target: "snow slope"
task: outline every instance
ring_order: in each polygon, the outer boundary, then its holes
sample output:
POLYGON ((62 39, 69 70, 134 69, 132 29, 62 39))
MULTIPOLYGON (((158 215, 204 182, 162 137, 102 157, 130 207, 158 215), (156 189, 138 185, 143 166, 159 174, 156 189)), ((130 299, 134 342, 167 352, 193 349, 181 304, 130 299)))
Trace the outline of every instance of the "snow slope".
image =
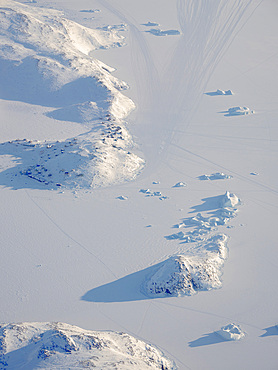
MULTIPOLYGON (((276 0, 175 0, 79 0, 38 0, 28 4, 9 3, 25 12, 32 6, 39 17, 42 7, 51 8, 49 19, 55 18, 56 9, 64 10, 65 18, 58 16, 57 24, 73 22, 82 34, 83 27, 101 32, 124 32, 126 46, 94 49, 88 55, 67 41, 67 61, 76 52, 74 60, 82 76, 63 59, 63 55, 52 51, 50 56, 39 46, 5 36, 5 41, 33 54, 17 67, 6 50, 2 64, 7 72, 1 75, 1 171, 1 261, 0 276, 2 283, 0 309, 2 322, 65 322, 92 330, 121 331, 148 343, 153 343, 182 369, 275 369, 277 365, 277 241, 276 233, 278 181, 277 172, 277 53, 278 41, 277 16, 278 8, 276 0), (134 181, 121 183, 109 176, 103 177, 98 184, 114 183, 111 187, 97 186, 90 192, 74 191, 89 186, 90 176, 75 176, 84 173, 83 166, 75 167, 75 161, 81 157, 84 167, 97 168, 86 150, 95 155, 93 142, 104 132, 110 152, 116 132, 123 124, 111 110, 98 120, 99 113, 111 109, 110 98, 121 92, 115 79, 127 81, 131 88, 123 93, 138 106, 130 115, 127 136, 132 150, 120 145, 125 159, 128 151, 145 158, 146 165, 134 181), (227 236, 229 253, 225 247, 213 280, 222 289, 212 289, 211 279, 206 286, 209 290, 189 295, 180 293, 173 284, 174 295, 146 294, 146 285, 151 281, 160 282, 163 290, 173 276, 187 282, 183 261, 194 275, 208 252, 217 257, 217 246, 212 242, 219 235, 227 236), (54 77, 42 79, 34 61, 41 57, 51 59, 50 66, 62 64, 66 74, 54 73, 54 77), (159 37, 147 31, 148 22, 162 30, 178 30, 180 34, 159 37), (227 114, 232 107, 249 107, 255 114, 227 114), (68 78, 68 73, 75 78, 73 83, 55 90, 55 82, 68 78), (50 169, 57 178, 54 186, 41 183, 50 169), (227 340, 240 333, 248 334, 239 341, 227 340), (93 91, 103 92, 93 100, 89 88, 93 86, 93 91), (37 94, 27 82, 31 79, 38 88, 37 94), (224 202, 229 208, 238 208, 238 212, 223 209, 224 202), (200 181, 204 173, 212 181, 200 181), (73 166, 65 168, 71 156, 73 166), (234 94, 214 94, 218 90, 234 94), (73 190, 63 191, 56 184, 73 190), (225 339, 217 332, 223 328, 225 339), (112 78, 110 66, 116 67, 112 78), (174 187, 179 182, 187 186, 174 187), (25 89, 19 89, 21 80, 25 89)), ((114 156, 97 154, 101 168, 107 170, 107 157, 114 156)), ((92 31, 84 31, 89 40, 92 31)), ((200 271, 207 271, 204 263, 200 271)))
POLYGON ((199 249, 201 249, 203 253, 201 256, 197 253, 191 252, 192 254, 187 256, 183 255, 175 256, 168 258, 163 264, 146 282, 143 290, 148 295, 152 297, 155 296, 162 297, 191 295, 203 290, 202 291, 221 288, 221 279, 223 264, 227 254, 226 239, 228 238, 224 235, 217 235, 205 245, 199 245, 199 249), (205 248, 206 253, 203 252, 205 248))
POLYGON ((12 368, 31 369, 46 368, 50 369, 65 368, 75 368, 79 369, 90 368, 103 369, 107 368, 132 369, 172 369, 176 368, 173 362, 164 357, 160 351, 153 347, 124 333, 104 332, 95 332, 82 329, 78 327, 62 323, 19 323, 17 324, 1 325, 0 332, 1 337, 0 354, 0 366, 4 369, 12 368))
MULTIPOLYGON (((161 297, 191 295, 201 291, 216 289, 222 286, 221 279, 224 262, 228 255, 227 248, 227 236, 223 234, 216 234, 219 227, 224 226, 236 216, 238 211, 237 207, 240 201, 236 195, 227 191, 225 194, 214 199, 213 214, 206 218, 200 213, 173 226, 177 228, 194 228, 186 233, 182 231, 164 237, 169 240, 178 240, 182 243, 197 243, 189 247, 187 253, 184 255, 173 256, 167 259, 152 276, 150 276, 144 284, 143 291, 146 295, 161 297)), ((206 199, 207 203, 212 199, 206 199)))
POLYGON ((143 160, 128 151, 133 145, 132 140, 125 127, 123 119, 134 109, 134 103, 120 92, 129 86, 111 75, 113 68, 107 66, 90 55, 95 49, 123 46, 125 37, 118 32, 125 30, 125 25, 110 27, 103 29, 89 29, 65 18, 60 11, 41 9, 7 0, 3 2, 0 15, 1 27, 1 79, 5 87, 1 91, 1 99, 23 101, 23 102, 56 108, 46 114, 50 117, 62 121, 70 120, 86 125, 87 133, 71 140, 60 143, 47 142, 32 144, 39 152, 31 158, 27 157, 25 148, 18 150, 19 142, 11 142, 0 149, 22 157, 22 168, 16 168, 15 174, 7 173, 8 177, 22 174, 50 188, 58 186, 86 188, 109 185, 133 179, 143 168, 143 160), (49 148, 56 152, 54 160, 49 154, 49 148), (38 168, 44 169, 37 175, 38 168), (66 172, 68 176, 62 176, 66 172))

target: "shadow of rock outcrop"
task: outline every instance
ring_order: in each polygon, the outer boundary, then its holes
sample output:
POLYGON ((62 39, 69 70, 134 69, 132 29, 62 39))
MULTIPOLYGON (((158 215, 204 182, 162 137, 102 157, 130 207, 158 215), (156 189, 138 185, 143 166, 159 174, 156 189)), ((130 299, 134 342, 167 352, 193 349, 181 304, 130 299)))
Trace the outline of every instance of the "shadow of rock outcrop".
POLYGON ((193 341, 189 342, 189 347, 193 347, 191 348, 205 346, 222 343, 227 341, 216 333, 214 332, 206 334, 205 334, 201 337, 193 341))
POLYGON ((143 294, 141 290, 142 284, 148 277, 152 275, 162 266, 163 262, 131 274, 119 279, 104 285, 95 288, 89 291, 82 296, 80 300, 91 302, 121 302, 145 300, 157 297, 149 297, 143 294))
POLYGON ((266 328, 262 329, 265 330, 265 333, 260 336, 261 337, 276 336, 278 335, 278 325, 276 325, 266 328))
POLYGON ((111 96, 109 90, 93 77, 78 77, 73 81, 66 83, 60 88, 55 88, 52 83, 56 79, 52 76, 47 76, 47 70, 38 68, 38 64, 40 63, 38 59, 31 57, 27 57, 19 64, 14 61, 0 59, 0 76, 2 89, 0 86, 0 99, 6 100, 17 101, 35 105, 57 108, 53 111, 46 114, 49 117, 59 120, 83 123, 83 118, 76 109, 77 105, 90 101, 94 101, 98 107, 107 110, 111 96))

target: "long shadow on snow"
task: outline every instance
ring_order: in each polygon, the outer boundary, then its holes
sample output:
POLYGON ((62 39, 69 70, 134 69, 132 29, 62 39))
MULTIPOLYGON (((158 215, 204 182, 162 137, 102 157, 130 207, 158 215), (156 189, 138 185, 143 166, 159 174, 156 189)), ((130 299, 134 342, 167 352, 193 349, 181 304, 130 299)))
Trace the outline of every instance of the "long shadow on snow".
POLYGON ((53 89, 52 81, 55 81, 55 77, 48 75, 47 70, 39 69, 37 59, 27 56, 19 66, 16 62, 0 59, 0 77, 1 81, 0 92, 0 99, 22 102, 35 105, 57 108, 53 112, 47 113, 47 116, 59 120, 83 123, 82 117, 78 113, 73 114, 72 108, 69 112, 66 108, 89 101, 97 102, 98 106, 102 107, 103 109, 108 108, 108 101, 111 97, 108 89, 97 81, 94 77, 80 77, 73 81, 66 84, 57 90, 53 89))
POLYGON ((249 113, 244 114, 232 111, 227 110, 225 111, 221 111, 217 113, 222 114, 226 117, 240 117, 245 116, 251 114, 249 113))
POLYGON ((214 92, 208 92, 204 93, 204 95, 213 96, 223 96, 221 95, 218 93, 216 92, 218 91, 212 91, 214 92))
MULTIPOLYGON (((221 210, 218 209, 221 207, 221 202, 223 198, 223 195, 218 195, 220 196, 215 196, 202 199, 203 203, 202 204, 191 207, 192 211, 188 213, 196 213, 207 212, 210 218, 211 217, 221 217, 221 210)), ((182 226, 182 230, 191 228, 198 229, 200 228, 200 225, 193 222, 191 217, 193 216, 181 219, 184 225, 182 226)), ((182 231, 178 231, 174 233, 163 237, 167 240, 179 240, 180 238, 180 244, 183 244, 188 242, 183 240, 182 231)), ((174 225, 173 228, 177 230, 177 225, 174 225)))
POLYGON ((118 302, 135 301, 142 300, 152 299, 156 298, 147 296, 142 293, 142 284, 147 280, 149 276, 153 275, 161 266, 163 262, 157 264, 137 272, 131 274, 112 282, 95 288, 89 291, 82 296, 80 300, 91 302, 118 302))
POLYGON ((278 335, 278 326, 276 325, 270 327, 263 329, 263 330, 267 331, 259 337, 263 337, 274 336, 278 335))
POLYGON ((227 92, 226 90, 224 94, 222 93, 217 92, 219 91, 208 92, 204 93, 204 95, 213 96, 231 96, 233 95, 231 91, 229 89, 227 92))
POLYGON ((13 368, 19 368, 19 363, 20 361, 20 365, 24 364, 26 366, 20 368, 31 369, 40 368, 39 364, 45 360, 49 356, 42 350, 50 348, 55 348, 55 352, 59 352, 62 356, 71 352, 71 348, 66 339, 56 330, 49 329, 41 334, 39 342, 35 342, 35 341, 15 350, 8 352, 7 354, 0 357, 0 369, 13 368), (7 360, 9 365, 7 365, 7 360))
POLYGON ((205 198, 202 199, 203 203, 199 205, 191 207, 192 211, 189 213, 202 212, 211 211, 219 209, 220 206, 221 208, 221 201, 223 197, 224 196, 220 195, 218 196, 217 196, 205 198))
POLYGON ((214 332, 206 334, 205 334, 201 337, 193 341, 189 342, 189 347, 198 347, 216 344, 220 343, 227 342, 227 341, 216 333, 214 332))

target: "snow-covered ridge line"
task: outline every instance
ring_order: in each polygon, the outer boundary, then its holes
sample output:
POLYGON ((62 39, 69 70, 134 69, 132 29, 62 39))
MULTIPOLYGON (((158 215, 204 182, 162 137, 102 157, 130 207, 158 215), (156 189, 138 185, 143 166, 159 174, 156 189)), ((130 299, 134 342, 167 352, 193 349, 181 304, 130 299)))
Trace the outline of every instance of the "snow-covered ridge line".
POLYGON ((176 369, 174 362, 164 356, 162 352, 153 346, 135 338, 127 334, 109 331, 93 331, 81 329, 81 328, 63 323, 47 323, 32 322, 34 323, 0 324, 0 368, 17 368, 19 363, 26 368, 66 368, 91 368, 102 369, 106 368, 135 369, 157 369, 172 370, 176 369))
POLYGON ((114 69, 93 57, 93 51, 97 49, 123 46, 125 37, 119 33, 127 27, 122 25, 97 29, 89 29, 63 17, 60 11, 38 8, 8 0, 3 0, 0 9, 0 76, 7 89, 0 94, 0 99, 15 100, 37 105, 52 107, 53 111, 48 112, 47 116, 56 120, 83 123, 89 132, 67 140, 62 143, 49 142, 41 143, 33 143, 33 157, 26 153, 26 147, 20 146, 21 141, 5 143, 1 154, 17 155, 22 158, 22 163, 12 174, 22 174, 48 187, 54 188, 58 186, 84 188, 91 188, 119 183, 134 179, 143 168, 144 161, 130 152, 134 144, 132 138, 126 128, 124 120, 135 106, 132 100, 122 94, 121 90, 127 89, 128 85, 110 74, 114 69), (51 157, 49 148, 57 152, 51 157), (61 173, 72 174, 69 176, 61 176, 61 173), (15 152, 9 147, 12 143, 15 152))

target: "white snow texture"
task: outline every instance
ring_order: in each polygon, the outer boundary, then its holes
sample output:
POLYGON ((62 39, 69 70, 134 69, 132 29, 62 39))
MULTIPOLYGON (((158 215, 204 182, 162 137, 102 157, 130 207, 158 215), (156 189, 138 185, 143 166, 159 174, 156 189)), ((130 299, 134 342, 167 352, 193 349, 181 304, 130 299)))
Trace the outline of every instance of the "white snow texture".
POLYGON ((240 326, 233 323, 223 326, 219 331, 215 332, 223 338, 227 340, 237 341, 243 339, 245 336, 245 334, 240 327, 240 326))
POLYGON ((240 201, 237 196, 227 191, 218 201, 216 216, 203 217, 201 213, 179 224, 174 226, 178 228, 185 227, 194 227, 195 229, 186 233, 180 232, 165 237, 170 240, 178 240, 184 243, 197 243, 195 247, 190 254, 173 256, 161 263, 156 271, 144 283, 142 287, 143 293, 150 296, 178 296, 191 295, 201 291, 205 291, 222 287, 221 277, 223 273, 224 262, 228 255, 227 243, 228 237, 223 234, 218 234, 210 235, 217 231, 219 226, 224 226, 237 215, 237 207, 240 201))
POLYGON ((90 29, 64 18, 60 11, 35 8, 8 0, 1 3, 0 14, 1 47, 0 53, 2 67, 0 72, 1 78, 6 87, 5 98, 20 99, 29 103, 45 105, 55 109, 47 115, 58 120, 79 122, 86 126, 87 133, 62 143, 50 142, 32 143, 34 156, 30 157, 26 153, 28 147, 25 142, 12 142, 7 145, 19 145, 23 162, 20 171, 16 170, 15 174, 21 173, 49 188, 60 186, 68 188, 91 188, 119 183, 134 179, 142 169, 144 161, 129 151, 133 146, 133 141, 125 126, 124 119, 135 107, 134 103, 119 91, 128 88, 126 83, 117 79, 111 75, 113 69, 93 57, 92 53, 95 49, 117 47, 124 45, 124 37, 118 33, 125 29, 125 25, 110 27, 103 29, 90 29))
POLYGON ((176 368, 173 362, 166 358, 159 350, 152 346, 125 333, 91 331, 63 323, 32 323, 4 324, 0 325, 0 367, 14 369, 20 367, 26 369, 36 369, 40 368, 49 369, 81 369, 85 368, 108 369, 114 368, 125 369, 163 369, 168 370, 176 368))

